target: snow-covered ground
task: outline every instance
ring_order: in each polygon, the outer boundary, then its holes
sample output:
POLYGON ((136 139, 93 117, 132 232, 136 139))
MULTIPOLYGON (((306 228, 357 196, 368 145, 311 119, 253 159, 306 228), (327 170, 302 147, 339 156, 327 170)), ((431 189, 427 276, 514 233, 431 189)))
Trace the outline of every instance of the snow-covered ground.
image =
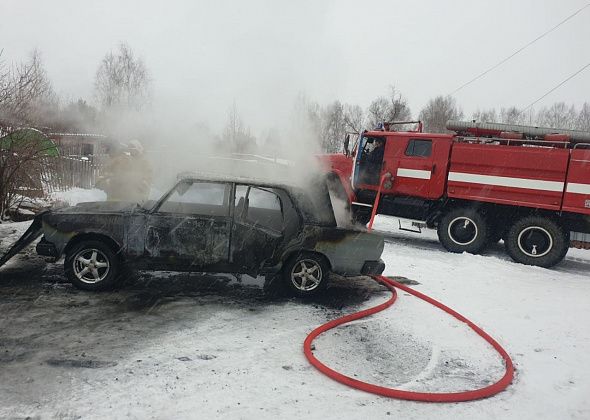
MULTIPOLYGON (((590 419, 590 279, 590 252, 571 249, 564 263, 551 270, 514 264, 503 252, 501 244, 483 256, 449 254, 440 247, 432 231, 420 235, 398 231, 396 219, 378 218, 375 229, 386 231, 386 275, 406 277, 419 283, 415 288, 447 304, 483 327, 508 350, 517 368, 515 382, 503 393, 482 401, 442 405, 391 400, 347 388, 323 376, 308 364, 301 351, 304 338, 314 327, 330 319, 383 301, 389 294, 369 279, 333 279, 326 295, 311 302, 265 296, 260 289, 261 280, 244 277, 241 283, 230 276, 162 273, 142 273, 116 292, 92 294, 76 290, 64 281, 60 264, 46 264, 30 249, 0 270, 0 418, 35 416, 43 418, 351 418, 431 418, 590 419)), ((396 304, 387 311, 321 336, 316 342, 316 357, 349 375, 380 384, 418 390, 449 391, 482 387, 503 375, 502 361, 483 341, 461 323, 403 292, 396 304)), ((27 223, 0 224, 0 253, 27 227, 27 223)))

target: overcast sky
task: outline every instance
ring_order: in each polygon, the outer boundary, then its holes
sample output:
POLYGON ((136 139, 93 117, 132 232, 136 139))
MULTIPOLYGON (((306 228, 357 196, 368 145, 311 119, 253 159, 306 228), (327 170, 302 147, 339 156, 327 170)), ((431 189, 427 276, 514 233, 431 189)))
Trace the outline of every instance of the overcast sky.
MULTIPOLYGON (((448 93, 533 39, 584 5, 589 1, 509 0, 477 1, 319 1, 217 1, 173 0, 160 1, 0 0, 0 47, 5 61, 19 61, 35 48, 41 51, 50 77, 58 94, 71 98, 91 98, 95 71, 103 55, 124 41, 144 59, 152 77, 155 100, 191 119, 209 122, 215 131, 221 127, 234 100, 245 121, 257 131, 273 125, 267 119, 284 117, 291 110, 296 93, 304 92, 308 98, 324 103, 337 99, 366 107, 375 96, 386 93, 389 85, 394 85, 406 96, 415 116, 431 96, 448 93)), ((478 108, 510 106, 524 107, 590 61, 590 12, 589 8, 496 70, 456 94, 456 98, 468 116, 478 108)), ((590 99, 590 67, 538 105, 561 101, 578 105, 590 99)))

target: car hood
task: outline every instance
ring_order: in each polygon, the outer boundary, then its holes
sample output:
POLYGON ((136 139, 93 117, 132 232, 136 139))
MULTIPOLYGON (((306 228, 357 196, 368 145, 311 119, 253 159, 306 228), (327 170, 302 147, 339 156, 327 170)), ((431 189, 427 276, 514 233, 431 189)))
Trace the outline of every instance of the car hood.
POLYGON ((52 210, 52 213, 59 214, 91 213, 127 213, 139 208, 140 208, 137 203, 117 201, 104 201, 100 202, 88 202, 80 203, 74 206, 61 208, 52 210))

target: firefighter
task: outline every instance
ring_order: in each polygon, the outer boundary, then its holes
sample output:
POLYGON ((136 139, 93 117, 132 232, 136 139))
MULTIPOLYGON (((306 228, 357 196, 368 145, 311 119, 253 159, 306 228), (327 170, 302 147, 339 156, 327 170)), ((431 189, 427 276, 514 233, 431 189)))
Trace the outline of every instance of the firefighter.
POLYGON ((382 138, 378 138, 374 140, 374 147, 372 151, 368 154, 367 159, 368 166, 367 164, 368 179, 370 184, 377 184, 379 181, 380 174, 383 160, 385 140, 382 138))
POLYGON ((121 150, 121 148, 112 155, 108 163, 104 166, 103 173, 96 182, 96 186, 106 192, 108 201, 118 201, 141 202, 147 200, 151 186, 152 176, 151 166, 144 156, 144 148, 138 140, 131 140, 128 144, 126 150, 121 150))
POLYGON ((129 161, 129 167, 127 173, 127 182, 129 189, 128 191, 132 199, 131 201, 140 202, 148 199, 152 181, 152 171, 151 166, 145 157, 143 145, 137 140, 130 140, 128 148, 130 160, 129 161))

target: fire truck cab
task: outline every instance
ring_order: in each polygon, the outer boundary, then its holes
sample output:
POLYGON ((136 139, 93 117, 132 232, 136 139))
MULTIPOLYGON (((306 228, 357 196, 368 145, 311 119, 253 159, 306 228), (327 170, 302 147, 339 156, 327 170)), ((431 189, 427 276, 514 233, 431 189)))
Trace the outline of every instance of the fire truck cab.
POLYGON ((395 205, 397 211, 408 213, 408 217, 425 220, 425 217, 417 217, 416 210, 421 215, 424 200, 437 200, 444 196, 446 184, 446 171, 453 139, 451 135, 411 132, 367 132, 360 137, 358 151, 354 159, 352 186, 356 193, 364 197, 362 201, 370 201, 374 198, 382 175, 390 174, 389 181, 382 186, 383 211, 390 213, 386 210, 395 205), (370 158, 375 150, 375 144, 381 141, 385 144, 381 162, 372 162, 370 158), (401 207, 408 207, 408 211, 403 211, 401 207), (414 199, 408 201, 408 196, 414 199))

